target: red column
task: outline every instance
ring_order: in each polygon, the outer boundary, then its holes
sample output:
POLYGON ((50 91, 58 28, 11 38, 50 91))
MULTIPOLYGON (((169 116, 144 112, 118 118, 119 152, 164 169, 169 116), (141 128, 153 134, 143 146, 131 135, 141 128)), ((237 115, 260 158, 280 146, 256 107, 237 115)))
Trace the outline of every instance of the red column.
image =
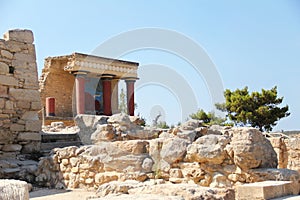
POLYGON ((126 84, 127 92, 127 111, 130 116, 134 116, 134 86, 135 80, 125 80, 126 84))
POLYGON ((76 95, 76 108, 77 114, 85 114, 85 79, 83 75, 77 75, 75 79, 76 95))
POLYGON ((112 116, 111 99, 112 94, 111 89, 111 78, 104 78, 103 80, 102 78, 103 88, 103 99, 104 115, 110 116, 111 114, 112 116))

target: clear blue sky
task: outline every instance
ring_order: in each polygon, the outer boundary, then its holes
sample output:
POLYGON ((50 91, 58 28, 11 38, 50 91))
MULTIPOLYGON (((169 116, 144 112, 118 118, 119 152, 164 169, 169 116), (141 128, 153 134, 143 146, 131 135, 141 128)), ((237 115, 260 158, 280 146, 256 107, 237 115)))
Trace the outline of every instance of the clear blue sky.
MULTIPOLYGON (((48 56, 64 55, 74 52, 90 53, 99 45, 111 37, 133 29, 149 27, 156 27, 176 31, 187 36, 203 47, 214 63, 222 79, 224 88, 234 89, 248 86, 251 91, 263 88, 269 89, 277 84, 280 96, 284 96, 284 103, 290 106, 291 116, 279 122, 274 130, 291 130, 300 129, 300 93, 299 89, 300 61, 300 4, 298 0, 258 1, 157 1, 118 1, 114 0, 106 1, 37 1, 29 0, 25 1, 5 0, 0 0, 0 32, 4 33, 7 29, 22 28, 30 29, 34 32, 39 71, 43 66, 43 59, 48 56)), ((192 87, 198 101, 198 107, 208 111, 212 110, 213 106, 203 78, 195 76, 189 64, 177 57, 166 52, 151 50, 142 50, 123 56, 122 58, 139 62, 141 66, 154 63, 168 66, 181 74, 192 87)), ((172 93, 157 85, 152 85, 138 90, 136 97, 138 105, 138 111, 150 121, 152 112, 165 108, 162 112, 166 121, 175 124, 181 120, 177 113, 179 108, 178 102, 172 93)))

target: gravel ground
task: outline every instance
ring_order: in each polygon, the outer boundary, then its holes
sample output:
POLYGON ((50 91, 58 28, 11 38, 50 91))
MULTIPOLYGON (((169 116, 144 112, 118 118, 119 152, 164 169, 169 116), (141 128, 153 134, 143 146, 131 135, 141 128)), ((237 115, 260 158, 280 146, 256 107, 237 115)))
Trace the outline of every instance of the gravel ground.
POLYGON ((93 191, 89 191, 82 189, 67 190, 47 189, 43 188, 45 189, 40 189, 30 192, 30 200, 87 200, 89 196, 90 197, 91 197, 95 195, 95 192, 93 191))

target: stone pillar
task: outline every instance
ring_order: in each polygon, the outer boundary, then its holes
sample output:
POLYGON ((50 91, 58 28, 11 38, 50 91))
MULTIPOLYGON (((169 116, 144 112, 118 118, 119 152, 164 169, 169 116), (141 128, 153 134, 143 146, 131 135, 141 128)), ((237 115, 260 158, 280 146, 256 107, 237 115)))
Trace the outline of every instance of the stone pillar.
POLYGON ((134 84, 136 80, 128 79, 129 80, 125 80, 126 84, 127 94, 127 109, 128 115, 133 116, 134 116, 134 84))
POLYGON ((85 79, 84 75, 80 74, 78 74, 75 79, 76 101, 76 108, 77 114, 84 114, 85 112, 85 79))
POLYGON ((102 75, 103 93, 103 101, 104 115, 110 116, 111 114, 112 116, 112 108, 111 104, 112 90, 111 83, 113 76, 114 75, 102 75))

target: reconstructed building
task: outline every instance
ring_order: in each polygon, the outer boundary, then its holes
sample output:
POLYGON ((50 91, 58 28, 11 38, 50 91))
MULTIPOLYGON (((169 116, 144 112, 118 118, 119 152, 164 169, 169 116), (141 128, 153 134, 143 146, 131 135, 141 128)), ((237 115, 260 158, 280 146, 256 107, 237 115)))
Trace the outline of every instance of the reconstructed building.
POLYGON ((72 117, 78 114, 82 114, 111 115, 118 112, 118 85, 120 80, 126 81, 127 97, 127 106, 129 115, 134 115, 134 82, 138 79, 137 75, 138 63, 90 55, 79 53, 74 53, 69 55, 45 58, 45 64, 39 81, 40 85, 41 99, 43 106, 46 107, 46 112, 48 116, 54 115, 61 117, 72 117))

